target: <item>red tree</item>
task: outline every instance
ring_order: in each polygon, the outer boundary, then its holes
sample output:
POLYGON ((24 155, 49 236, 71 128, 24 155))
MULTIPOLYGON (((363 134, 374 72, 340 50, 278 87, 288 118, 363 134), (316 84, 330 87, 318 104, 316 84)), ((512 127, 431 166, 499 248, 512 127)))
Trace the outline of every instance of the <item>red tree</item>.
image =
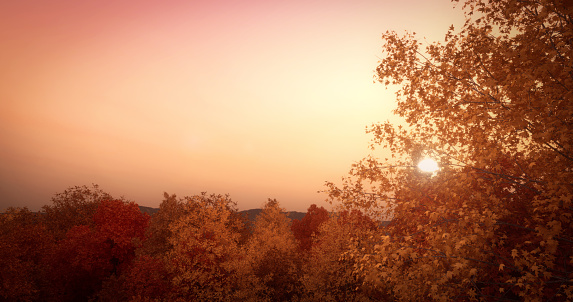
POLYGON ((134 242, 138 240, 141 242, 144 237, 150 216, 140 211, 138 205, 133 202, 127 203, 120 200, 109 200, 101 203, 94 216, 95 232, 104 239, 110 250, 114 267, 114 272, 122 263, 129 263, 135 256, 135 252, 136 246, 134 242))
POLYGON ((354 227, 360 229, 370 230, 374 230, 377 228, 377 224, 368 216, 363 214, 359 209, 353 209, 350 211, 347 210, 340 212, 339 223, 352 225, 354 227))
POLYGON ((322 207, 318 208, 316 204, 312 204, 308 209, 306 215, 300 220, 293 220, 291 227, 291 229, 295 237, 299 242, 299 248, 304 251, 308 251, 312 246, 312 237, 319 233, 319 228, 321 224, 329 219, 329 215, 327 210, 322 207))
POLYGON ((128 203, 118 200, 107 200, 100 203, 93 217, 93 221, 89 225, 81 225, 71 228, 66 234, 65 238, 59 242, 49 257, 49 262, 52 269, 52 277, 53 283, 50 288, 53 299, 60 301, 69 301, 84 300, 94 295, 101 289, 103 281, 125 269, 135 256, 136 242, 142 240, 149 220, 149 215, 140 212, 137 204, 132 202, 128 203))

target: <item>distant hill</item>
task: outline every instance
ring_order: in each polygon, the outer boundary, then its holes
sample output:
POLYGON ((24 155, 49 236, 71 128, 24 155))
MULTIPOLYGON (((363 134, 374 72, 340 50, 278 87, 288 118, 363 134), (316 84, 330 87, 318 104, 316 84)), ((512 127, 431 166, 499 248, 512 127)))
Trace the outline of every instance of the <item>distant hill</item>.
MULTIPOLYGON (((253 223, 258 215, 262 212, 262 209, 251 209, 247 210, 239 211, 239 213, 246 215, 250 222, 253 223)), ((291 220, 300 220, 307 214, 304 212, 290 211, 286 212, 291 220)), ((146 207, 144 206, 139 206, 141 212, 148 213, 149 215, 153 215, 159 211, 159 208, 146 207)), ((391 221, 380 221, 380 226, 384 227, 388 225, 391 221)))
MULTIPOLYGON (((256 218, 256 216, 262 212, 262 209, 251 209, 249 210, 238 211, 241 213, 246 214, 247 218, 251 221, 252 221, 253 223, 256 218)), ((303 217, 307 214, 303 212, 290 211, 286 213, 288 213, 288 217, 294 220, 295 219, 301 220, 303 217)), ((139 206, 141 212, 148 213, 146 214, 152 215, 158 212, 160 208, 156 208, 141 206, 139 206)))
MULTIPOLYGON (((248 210, 244 210, 239 212, 247 215, 247 217, 250 221, 254 221, 258 215, 262 212, 262 209, 252 209, 248 210)), ((307 214, 303 212, 289 211, 290 212, 286 212, 291 220, 297 219, 300 220, 307 214)))
POLYGON ((159 210, 159 208, 155 208, 142 206, 139 206, 141 212, 146 213, 150 215, 152 215, 158 212, 159 210))
POLYGON ((307 213, 303 212, 290 211, 286 213, 288 213, 288 217, 292 219, 293 221, 294 219, 301 220, 306 214, 307 213))

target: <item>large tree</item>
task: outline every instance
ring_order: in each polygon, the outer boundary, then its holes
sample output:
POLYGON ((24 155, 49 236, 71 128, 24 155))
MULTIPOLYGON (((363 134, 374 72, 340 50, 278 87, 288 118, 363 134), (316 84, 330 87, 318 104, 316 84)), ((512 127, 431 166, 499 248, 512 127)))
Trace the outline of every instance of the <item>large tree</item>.
POLYGON ((396 113, 406 121, 401 125, 386 123, 372 125, 368 131, 374 135, 372 147, 382 147, 392 152, 392 159, 369 157, 356 164, 341 186, 329 183, 331 199, 394 218, 392 224, 371 242, 374 249, 371 253, 360 255, 361 270, 371 282, 388 290, 398 298, 412 300, 429 298, 437 300, 479 298, 484 299, 573 300, 573 229, 571 224, 573 189, 573 7, 568 1, 468 0, 463 4, 467 22, 459 31, 451 27, 445 36, 445 41, 432 43, 424 47, 413 32, 401 36, 391 31, 384 34, 384 54, 376 70, 377 80, 386 85, 398 85, 396 113), (439 164, 439 171, 432 173, 419 172, 415 166, 425 157, 433 157, 439 164))

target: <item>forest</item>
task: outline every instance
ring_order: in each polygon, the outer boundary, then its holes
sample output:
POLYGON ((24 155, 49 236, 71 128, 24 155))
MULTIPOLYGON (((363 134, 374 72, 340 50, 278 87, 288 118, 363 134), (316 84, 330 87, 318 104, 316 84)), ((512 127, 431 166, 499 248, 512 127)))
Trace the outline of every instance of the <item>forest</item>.
POLYGON ((42 212, 31 212, 25 208, 11 208, 0 216, 1 296, 6 301, 231 301, 239 300, 258 301, 330 300, 335 299, 376 298, 376 291, 362 286, 361 279, 352 273, 352 262, 339 259, 346 241, 363 237, 377 228, 376 223, 358 210, 329 214, 325 208, 311 205, 302 220, 291 220, 280 206, 278 201, 269 199, 253 222, 240 212, 229 196, 203 193, 199 195, 181 198, 166 193, 158 211, 152 215, 142 212, 136 203, 115 199, 96 185, 72 187, 54 196, 51 205, 44 206, 42 212))
POLYGON ((467 20, 461 29, 450 27, 443 41, 427 42, 412 32, 400 33, 389 31, 382 35, 383 49, 374 77, 382 85, 397 87, 395 114, 404 119, 404 124, 378 123, 367 127, 372 155, 353 164, 348 175, 338 182, 326 181, 324 192, 336 210, 332 213, 312 204, 303 219, 291 221, 277 200, 269 199, 251 225, 228 195, 204 194, 181 198, 166 193, 157 214, 142 213, 136 203, 114 198, 97 187, 73 187, 55 195, 39 214, 23 208, 10 208, 0 216, 0 299, 7 301, 458 301, 573 301, 573 4, 564 0, 467 0, 460 4, 467 20), (432 158, 439 169, 429 172, 419 170, 418 162, 432 158), (379 150, 391 151, 390 158, 376 156, 379 150))

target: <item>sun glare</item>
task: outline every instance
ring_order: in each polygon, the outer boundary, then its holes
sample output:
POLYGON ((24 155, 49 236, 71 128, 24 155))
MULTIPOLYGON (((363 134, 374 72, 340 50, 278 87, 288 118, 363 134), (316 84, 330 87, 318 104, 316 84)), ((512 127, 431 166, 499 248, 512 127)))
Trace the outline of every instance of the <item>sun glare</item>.
POLYGON ((428 158, 423 160, 418 164, 418 168, 423 171, 432 173, 438 170, 439 168, 437 163, 435 160, 428 158))

